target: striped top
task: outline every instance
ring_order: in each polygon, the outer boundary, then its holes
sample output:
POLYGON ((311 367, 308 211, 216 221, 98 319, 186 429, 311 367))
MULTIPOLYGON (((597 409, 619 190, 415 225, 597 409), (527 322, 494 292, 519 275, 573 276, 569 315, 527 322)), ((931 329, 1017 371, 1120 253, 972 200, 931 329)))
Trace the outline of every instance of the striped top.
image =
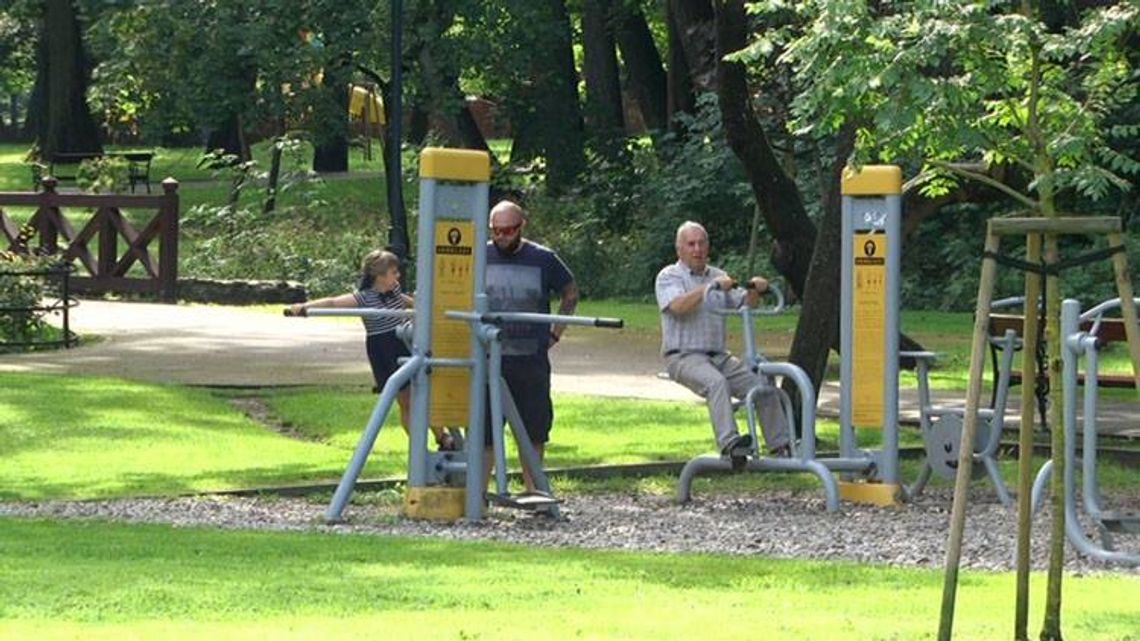
MULTIPOLYGON (((404 310, 406 306, 401 295, 402 291, 398 283, 392 291, 384 293, 379 292, 371 288, 358 290, 353 293, 359 307, 396 310, 404 310)), ((362 321, 365 327, 367 336, 393 331, 407 319, 396 317, 362 317, 362 321)))

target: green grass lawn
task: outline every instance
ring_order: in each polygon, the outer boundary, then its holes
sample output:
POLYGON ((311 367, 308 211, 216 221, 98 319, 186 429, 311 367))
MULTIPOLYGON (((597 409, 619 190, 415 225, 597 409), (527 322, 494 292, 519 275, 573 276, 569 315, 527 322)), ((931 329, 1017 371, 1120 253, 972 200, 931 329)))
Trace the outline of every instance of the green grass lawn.
MULTIPOLYGON (((812 562, 695 554, 660 554, 537 548, 489 543, 317 533, 291 533, 0 517, 0 639, 323 639, 327 638, 564 639, 770 639, 934 639, 942 581, 940 571, 837 562, 812 562)), ((165 494, 275 483, 294 483, 339 476, 375 397, 365 389, 277 389, 261 396, 276 418, 289 424, 290 436, 251 422, 228 402, 240 395, 111 379, 1 374, 0 389, 0 499, 23 500, 165 494)), ((551 465, 679 459, 710 450, 711 436, 703 408, 693 403, 563 396, 556 398, 558 425, 550 453, 551 465)), ((1065 628, 1073 638, 1138 641, 1140 582, 1131 575, 1067 576, 1065 591, 1065 628)), ((1005 638, 1012 615, 1013 573, 965 572, 960 576, 955 639, 1005 638)), ((752 475, 697 479, 693 493, 819 489, 812 476, 752 475)), ((675 476, 659 475, 643 479, 554 480, 557 491, 675 491, 675 476)), ((391 423, 383 432, 365 476, 400 473, 406 457, 405 437, 391 423)), ((1135 488, 1135 472, 1106 466, 1104 489, 1135 488)), ((1034 574, 1034 595, 1043 592, 1044 578, 1034 574)), ((905 462, 903 474, 912 478, 918 463, 905 462)), ((1040 621, 1041 600, 1036 599, 1031 621, 1040 621)), ((826 425, 823 437, 835 440, 834 426, 826 425)), ((864 436, 866 446, 879 440, 873 431, 864 436)), ((314 497, 314 520, 318 517, 322 497, 314 497)), ((387 500, 359 493, 359 501, 387 500)))
MULTIPOLYGON (((942 584, 941 572, 839 562, 815 562, 692 554, 658 554, 537 548, 503 544, 312 533, 236 531, 95 522, 61 522, 0 518, 0 637, 8 639, 325 639, 742 639, 934 639, 942 584)), ((1075 640, 1135 640, 1140 629, 1140 581, 1128 576, 1096 575, 1066 578, 1064 627, 1075 640)), ((963 572, 956 613, 955 639, 1006 639, 1012 620, 1014 590, 1012 573, 963 572)), ((1041 599, 1032 602, 1031 621, 1040 622, 1041 599)), ((1033 594, 1043 592, 1044 577, 1033 575, 1033 594)))
MULTIPOLYGON (((377 398, 365 388, 312 388, 265 390, 256 393, 275 421, 286 427, 287 435, 251 420, 227 400, 249 392, 211 393, 203 390, 102 378, 61 377, 0 373, 0 498, 7 499, 85 498, 166 494, 335 481, 340 477, 377 398)), ((553 468, 606 464, 681 461, 714 449, 706 412, 698 402, 641 400, 562 395, 555 396, 557 420, 546 463, 553 468)), ((363 474, 364 478, 401 477, 406 471, 407 441, 392 412, 380 434, 363 474)), ((694 491, 761 491, 772 486, 817 491, 819 482, 811 475, 745 475, 700 480, 694 491)), ((1105 462, 1100 479, 1106 490, 1135 489, 1134 473, 1105 462)), ((834 421, 819 421, 819 450, 836 450, 839 431, 834 421)), ((676 479, 665 475, 646 482, 661 493, 672 493, 676 479)), ((557 490, 590 491, 590 484, 559 478, 555 484, 557 490)), ((859 434, 862 447, 877 447, 882 433, 866 429, 859 434)), ((919 431, 907 428, 901 435, 902 446, 921 446, 919 431)), ((903 478, 915 478, 919 462, 903 461, 903 478)), ((1005 460, 1001 465, 1008 483, 1015 477, 1015 462, 1005 460)), ((512 445, 510 465, 516 467, 512 445)), ((600 489, 616 489, 613 482, 600 489)))

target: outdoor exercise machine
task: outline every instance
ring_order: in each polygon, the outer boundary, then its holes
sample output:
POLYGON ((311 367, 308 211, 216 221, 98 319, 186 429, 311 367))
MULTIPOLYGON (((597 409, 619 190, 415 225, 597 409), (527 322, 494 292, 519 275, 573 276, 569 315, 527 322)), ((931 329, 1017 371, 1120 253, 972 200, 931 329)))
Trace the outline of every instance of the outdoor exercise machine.
MULTIPOLYGON (((800 429, 803 441, 789 460, 758 456, 754 447, 743 461, 704 455, 694 458, 683 468, 678 490, 678 501, 688 501, 692 476, 706 470, 805 471, 819 475, 827 496, 827 509, 836 509, 838 499, 881 505, 895 504, 907 497, 899 475, 899 357, 908 356, 919 358, 925 435, 942 420, 956 439, 953 424, 931 406, 926 374, 934 354, 926 352, 899 352, 899 307, 902 173, 898 166, 864 166, 860 171, 846 171, 841 182, 842 208, 840 447, 839 457, 816 458, 814 423, 816 394, 803 370, 790 363, 769 363, 757 352, 752 334, 751 312, 746 308, 717 313, 739 314, 744 320, 746 362, 758 373, 791 379, 802 398, 800 429), (855 429, 881 429, 882 443, 878 450, 860 449, 855 429), (839 473, 843 479, 836 485, 831 473, 839 473)), ((984 451, 992 477, 1000 481, 992 457, 999 431, 984 451)), ((755 415, 751 401, 758 389, 747 398, 749 430, 756 444, 755 415)), ((791 406, 782 390, 778 396, 784 406, 791 406)), ((929 471, 916 487, 919 491, 929 477, 929 471)))
POLYGON ((338 523, 397 393, 406 383, 411 383, 408 468, 404 513, 413 518, 481 520, 488 499, 501 505, 558 514, 557 501, 508 391, 500 379, 501 328, 504 323, 539 323, 621 328, 621 319, 544 314, 489 312, 485 283, 490 158, 485 151, 426 148, 421 154, 415 308, 411 311, 362 309, 308 310, 307 315, 410 316, 414 322, 401 329, 405 338, 411 332, 411 354, 384 385, 324 516, 327 521, 338 523), (511 496, 507 487, 503 416, 509 421, 523 462, 540 493, 525 497, 511 496), (428 447, 429 426, 468 426, 462 452, 432 452, 428 447), (496 493, 484 493, 484 458, 486 398, 490 399, 492 447, 496 464, 496 493))
MULTIPOLYGON (((971 468, 971 447, 977 430, 985 347, 998 262, 1023 270, 1026 274, 1024 301, 1038 301, 1045 292, 1046 311, 1060 302, 1058 280, 1063 270, 1097 260, 1110 259, 1113 265, 1116 286, 1121 300, 1134 300, 1123 240, 1121 219, 1117 217, 1043 217, 995 218, 987 223, 973 331, 966 405, 947 542, 942 603, 940 615, 939 640, 949 640, 952 631, 971 468), (1058 240, 1061 235, 1104 236, 1108 247, 1061 262, 1058 240), (999 254, 1002 236, 1024 235, 1026 241, 1025 260, 999 254)), ((1022 397, 1018 447, 1019 452, 1015 634, 1025 637, 1028 617, 1029 561, 1033 474, 1030 462, 1033 449, 1033 386, 1027 383, 1036 380, 1037 365, 1038 319, 1037 314, 1027 313, 1024 317, 1022 361, 1022 397)), ((1136 383, 1140 384, 1140 337, 1134 305, 1122 305, 1121 309, 1136 383)), ((1050 572, 1048 590, 1059 597, 1062 572, 1050 572)), ((1065 431, 1054 429, 1053 435, 1054 450, 1064 450, 1065 431)), ((1063 386, 1055 372, 1051 372, 1050 388, 1059 389, 1063 386)), ((1066 519, 1065 510, 1056 510, 1053 519, 1066 519)), ((1065 491, 1053 479, 1055 497, 1065 491)), ((1066 464, 1062 456, 1054 460, 1054 466, 1066 464)))
POLYGON ((766 292, 776 298, 774 307, 753 309, 744 303, 743 288, 739 288, 735 295, 707 289, 703 305, 714 305, 712 295, 720 296, 726 302, 738 298, 742 301, 738 307, 714 308, 713 312, 720 315, 741 317, 742 321, 744 352, 744 362, 752 371, 762 377, 761 383, 747 392, 744 402, 751 445, 746 454, 725 456, 701 455, 690 459, 682 469, 678 482, 677 499, 681 504, 691 500, 691 483, 697 475, 711 471, 804 472, 815 474, 820 480, 825 492, 827 509, 832 512, 838 509, 839 495, 836 482, 830 470, 815 459, 815 392, 810 380, 800 367, 788 362, 769 362, 757 349, 754 334, 753 314, 772 315, 780 313, 785 306, 781 289, 770 283, 766 292), (801 416, 801 441, 798 446, 791 440, 791 456, 787 458, 760 456, 755 397, 769 388, 774 388, 789 427, 793 424, 794 418, 791 402, 784 390, 771 384, 769 376, 788 378, 797 386, 804 409, 801 416))
MULTIPOLYGON (((908 351, 901 354, 915 358, 919 405, 919 420, 926 456, 921 470, 914 483, 906 487, 907 496, 911 498, 920 495, 933 475, 948 480, 954 479, 958 468, 964 408, 935 406, 932 401, 929 380, 930 369, 936 357, 935 353, 922 351, 908 351)), ((972 461, 975 465, 974 477, 980 469, 988 476, 1002 504, 1009 507, 1013 502, 997 466, 997 452, 1006 422, 1005 418, 1015 352, 1020 348, 1020 342, 1012 328, 1007 330, 999 337, 990 335, 989 340, 997 355, 994 360, 996 372, 992 407, 978 409, 979 421, 973 444, 972 461)))
MULTIPOLYGON (((1097 336, 1105 312, 1121 307, 1121 300, 1117 298, 1100 303, 1081 314, 1078 300, 1068 299, 1062 302, 1061 321, 1064 408, 1063 425, 1065 436, 1063 481, 1065 501, 1065 530, 1067 538, 1078 552, 1097 561, 1126 565, 1140 565, 1140 551, 1128 552, 1117 550, 1112 536, 1114 532, 1140 533, 1140 515, 1103 509, 1097 471, 1098 354, 1103 344, 1097 336), (1085 365, 1081 456, 1082 510, 1101 539, 1100 545, 1089 538, 1083 530, 1077 509, 1076 486, 1076 445, 1078 366, 1083 357, 1085 365), (1088 330, 1081 329, 1084 323, 1092 323, 1088 330)), ((1038 511, 1055 464, 1052 459, 1042 466, 1033 484, 1032 495, 1033 512, 1038 511)), ((1132 302, 1140 306, 1140 297, 1132 302)))

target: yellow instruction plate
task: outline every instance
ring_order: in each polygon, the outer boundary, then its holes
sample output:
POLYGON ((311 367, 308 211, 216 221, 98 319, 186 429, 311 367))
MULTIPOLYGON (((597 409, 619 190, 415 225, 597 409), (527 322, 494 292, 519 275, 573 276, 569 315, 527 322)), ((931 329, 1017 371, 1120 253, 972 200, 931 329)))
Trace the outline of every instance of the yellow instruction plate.
MULTIPOLYGON (((436 220, 433 257, 434 273, 432 315, 432 356, 440 358, 467 358, 470 353, 470 327, 466 321, 444 318, 444 310, 466 311, 474 308, 474 229, 471 220, 444 220, 436 220)), ((429 422, 432 426, 458 426, 467 424, 470 376, 468 368, 436 367, 431 370, 431 398, 429 422)))
POLYGON ((855 426, 868 427, 882 427, 883 413, 886 337, 885 333, 887 278, 886 264, 887 246, 887 235, 881 231, 854 233, 853 306, 853 377, 852 384, 853 414, 852 421, 855 426))

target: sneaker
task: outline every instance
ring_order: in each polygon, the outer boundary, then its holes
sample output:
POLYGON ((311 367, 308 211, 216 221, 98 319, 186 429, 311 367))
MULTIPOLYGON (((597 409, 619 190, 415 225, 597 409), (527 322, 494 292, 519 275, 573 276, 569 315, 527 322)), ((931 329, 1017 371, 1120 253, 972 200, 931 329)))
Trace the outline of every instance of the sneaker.
POLYGON ((752 447, 752 438, 750 434, 737 435, 724 446, 721 451, 722 456, 727 456, 731 457, 740 456, 746 456, 751 453, 752 447))

